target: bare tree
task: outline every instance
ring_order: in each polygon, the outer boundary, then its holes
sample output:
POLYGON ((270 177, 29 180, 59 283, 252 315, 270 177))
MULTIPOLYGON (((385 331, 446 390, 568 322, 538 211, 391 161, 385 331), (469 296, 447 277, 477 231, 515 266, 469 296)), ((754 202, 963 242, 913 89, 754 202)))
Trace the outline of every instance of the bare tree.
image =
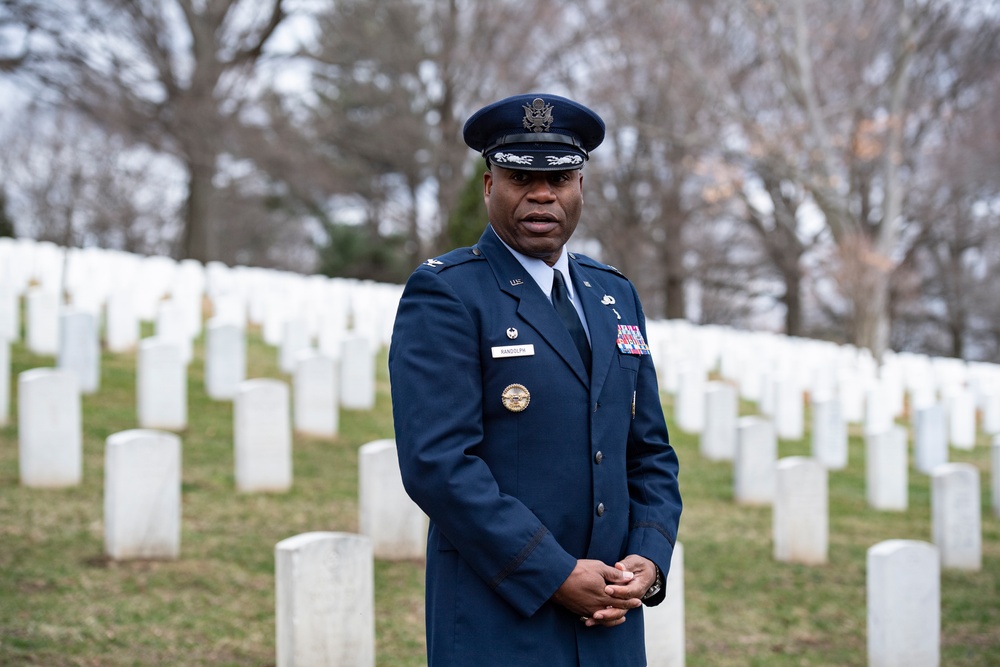
MULTIPOLYGON (((319 157, 345 181, 374 238, 391 231, 405 230, 411 262, 451 247, 446 222, 476 161, 462 141, 461 130, 465 119, 474 109, 499 97, 527 91, 537 84, 563 81, 562 53, 574 40, 574 26, 562 21, 563 15, 575 13, 571 2, 501 0, 487 3, 452 0, 407 0, 375 4, 362 0, 333 3, 318 19, 320 37, 313 55, 312 88, 315 94, 301 110, 305 121, 301 125, 319 157), (433 212, 421 218, 419 203, 434 200, 433 212)), ((320 218, 330 215, 330 200, 323 201, 324 188, 313 188, 309 208, 320 218)))
POLYGON ((908 209, 913 216, 914 241, 902 265, 904 274, 916 279, 921 299, 900 302, 895 315, 899 328, 915 338, 915 344, 935 353, 962 358, 998 359, 1000 350, 997 321, 1000 314, 1000 301, 995 284, 1000 265, 1000 128, 995 112, 1000 99, 995 85, 985 90, 972 112, 963 114, 943 130, 935 149, 926 155, 919 181, 914 186, 908 209))
POLYGON ((219 257, 219 233, 212 215, 213 179, 218 173, 220 155, 248 150, 249 144, 240 130, 248 124, 245 115, 253 100, 253 83, 272 37, 286 18, 284 0, 205 0, 160 0, 136 3, 126 0, 96 0, 85 3, 43 2, 39 0, 12 0, 8 12, 23 28, 28 44, 18 73, 40 85, 39 94, 67 107, 85 113, 108 130, 177 157, 187 173, 187 190, 179 254, 204 261, 219 257))
POLYGON ((169 230, 174 227, 181 202, 175 194, 181 183, 172 181, 172 176, 180 178, 182 173, 179 165, 140 146, 127 146, 120 136, 109 135, 78 114, 29 107, 3 140, 5 149, 0 158, 0 170, 5 176, 5 185, 11 193, 11 213, 19 222, 21 234, 69 247, 96 246, 147 254, 163 254, 169 251, 169 230))
POLYGON ((744 93, 752 83, 774 101, 757 109, 742 126, 753 144, 783 158, 777 164, 784 176, 806 187, 822 212, 842 259, 840 289, 849 307, 842 315, 849 324, 849 340, 881 354, 889 343, 891 275, 904 252, 905 190, 922 148, 944 121, 940 113, 983 85, 984 75, 996 61, 996 22, 985 15, 976 16, 980 3, 962 2, 813 3, 805 0, 743 4, 744 19, 757 36, 761 67, 738 90, 744 93))
POLYGON ((697 73, 686 67, 679 52, 694 47, 696 40, 685 39, 694 23, 686 3, 651 3, 633 1, 614 3, 588 3, 590 32, 582 52, 602 55, 589 60, 586 68, 587 98, 605 114, 609 128, 607 142, 588 169, 588 213, 582 229, 601 244, 605 259, 628 274, 635 282, 651 314, 673 318, 688 317, 686 282, 696 258, 691 257, 690 227, 714 202, 714 196, 705 189, 711 187, 712 156, 707 152, 706 129, 702 124, 705 98, 692 83, 697 73))

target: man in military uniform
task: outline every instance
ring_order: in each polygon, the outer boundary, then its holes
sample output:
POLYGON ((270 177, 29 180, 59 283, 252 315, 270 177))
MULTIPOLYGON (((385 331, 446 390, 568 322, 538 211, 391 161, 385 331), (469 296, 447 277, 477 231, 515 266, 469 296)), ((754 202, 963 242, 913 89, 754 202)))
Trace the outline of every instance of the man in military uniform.
POLYGON ((427 260, 409 278, 397 312, 389 358, 397 446, 404 486, 431 520, 427 547, 426 614, 429 666, 497 665, 561 667, 646 665, 641 607, 661 602, 681 511, 677 458, 668 441, 642 309, 633 285, 614 268, 564 250, 582 214, 582 167, 606 134, 603 121, 590 109, 557 95, 535 94, 507 98, 481 109, 465 123, 465 143, 485 156, 484 193, 490 221, 477 245, 427 260))

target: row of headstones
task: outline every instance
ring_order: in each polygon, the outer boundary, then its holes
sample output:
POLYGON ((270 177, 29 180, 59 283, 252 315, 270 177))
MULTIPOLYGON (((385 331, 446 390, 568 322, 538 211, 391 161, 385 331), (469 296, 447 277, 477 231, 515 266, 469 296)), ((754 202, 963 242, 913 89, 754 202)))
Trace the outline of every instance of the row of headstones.
MULTIPOLYGON (((828 471, 819 461, 806 457, 787 457, 781 459, 771 468, 758 468, 752 471, 773 481, 773 496, 769 502, 762 484, 748 478, 750 471, 738 462, 734 468, 734 486, 737 492, 737 501, 746 504, 772 504, 773 552, 776 561, 801 563, 809 565, 825 564, 828 559, 829 527, 828 471), (756 492, 751 501, 746 500, 747 488, 756 492)), ((982 568, 982 526, 979 471, 974 465, 963 463, 951 463, 938 466, 931 475, 931 530, 933 543, 940 552, 941 566, 946 569, 977 571, 982 568)), ((993 447, 993 465, 1000 465, 1000 439, 993 447)))
MULTIPOLYGON (((157 538, 159 532, 149 529, 150 524, 169 529, 170 520, 139 521, 140 528, 134 529, 142 504, 128 495, 156 489, 153 497, 168 502, 172 495, 147 475, 174 470, 179 477, 179 438, 168 434, 159 434, 152 440, 160 439, 161 447, 152 446, 146 432, 139 431, 116 435, 109 438, 106 462, 106 543, 109 554, 115 557, 173 557, 170 550, 158 551, 149 546, 149 541, 157 538), (127 535, 141 535, 144 547, 133 547, 129 556, 127 535), (115 474, 129 459, 136 468, 125 474, 115 474), (125 448, 125 443, 136 445, 137 441, 147 440, 145 447, 125 448), (163 446, 163 439, 173 438, 174 445, 163 446), (170 462, 173 455, 177 464, 170 462)), ((398 476, 398 468, 393 441, 382 441, 365 446, 360 457, 359 487, 362 534, 368 534, 383 558, 414 558, 422 554, 425 535, 424 518, 407 497, 398 476)), ((825 526, 825 520, 818 522, 813 514, 803 518, 793 513, 788 520, 776 519, 775 554, 787 552, 795 559, 817 551, 816 544, 822 542, 825 561, 825 532, 817 539, 802 546, 800 539, 804 533, 797 526, 819 524, 825 526), (777 525, 796 524, 797 528, 787 534, 798 536, 786 541, 777 525)), ((681 595, 680 613, 674 611, 670 625, 679 641, 666 642, 664 632, 652 631, 646 635, 654 642, 657 638, 666 645, 650 655, 675 656, 670 665, 683 664, 683 649, 677 658, 677 646, 683 647, 683 620, 678 624, 677 618, 683 618, 683 604, 681 595)), ((789 506, 797 510, 810 505, 801 501, 820 486, 814 477, 817 471, 813 465, 812 476, 805 475, 805 482, 793 478, 786 487, 799 490, 777 495, 796 498, 789 506)), ((177 524, 175 531, 179 537, 179 478, 175 487, 177 524)), ((885 632, 891 634, 900 632, 898 623, 885 625, 885 632)), ((899 592, 916 590, 910 585, 899 585, 899 592)), ((653 623, 655 610, 649 610, 647 623, 653 623)), ((285 647, 289 642, 288 627, 284 624, 285 647)), ((667 583, 676 592, 683 584, 667 583)), ((676 579, 676 564, 672 569, 671 577, 676 579)), ((825 504, 825 475, 822 486, 825 504)), ((780 512, 778 503, 775 510, 776 517, 780 512)), ((274 396, 264 401, 270 405, 274 396)), ((870 646, 874 635, 870 629, 870 646)), ((308 645, 293 641, 293 645, 308 645)), ((978 498, 978 490, 972 495, 978 498)))
POLYGON ((137 344, 139 321, 165 321, 161 335, 168 336, 184 348, 201 333, 204 298, 208 300, 217 319, 243 327, 248 323, 260 325, 266 341, 275 347, 281 342, 287 320, 301 320, 321 351, 336 358, 345 331, 368 338, 374 348, 387 344, 401 286, 316 275, 308 276, 262 268, 231 267, 214 261, 204 265, 194 260, 175 261, 165 257, 144 257, 112 250, 63 248, 26 239, 0 239, 0 339, 16 340, 20 329, 18 299, 25 297, 28 349, 40 354, 55 354, 59 337, 58 317, 65 306, 106 318, 106 344, 111 351, 127 351, 137 344))
MULTIPOLYGON (((316 532, 300 534, 277 543, 275 550, 276 572, 276 641, 278 666, 309 665, 346 665, 370 667, 375 663, 374 649, 373 552, 369 538, 346 533, 316 532)), ((889 540, 876 544, 867 551, 866 579, 867 643, 868 664, 872 667, 938 667, 940 663, 941 619, 939 554, 934 545, 914 540, 889 540)), ((685 663, 684 570, 683 543, 676 543, 666 584, 666 598, 660 606, 644 609, 646 651, 649 667, 682 667, 685 663)))
MULTIPOLYGON (((20 478, 23 485, 33 487, 77 486, 82 480, 82 427, 81 398, 75 375, 69 371, 52 368, 37 368, 20 373, 18 377, 18 426, 20 478)), ((241 381, 234 400, 235 484, 240 491, 285 490, 292 485, 292 416, 289 385, 281 380, 263 378, 241 381)), ((140 361, 139 386, 139 425, 141 429, 182 430, 186 424, 186 404, 176 398, 185 385, 184 376, 174 362, 172 374, 151 371, 148 364, 164 361, 176 362, 175 348, 161 349, 154 345, 143 351, 154 359, 140 361)), ((339 417, 335 407, 333 362, 325 357, 302 358, 295 377, 294 430, 307 435, 336 435, 339 417)))
POLYGON ((677 394, 680 372, 695 372, 696 377, 706 378, 713 372, 738 386, 742 399, 761 404, 763 411, 776 400, 778 384, 784 393, 806 392, 815 400, 839 399, 845 419, 850 423, 862 423, 870 394, 877 393, 894 418, 903 416, 907 394, 911 412, 935 403, 949 404, 952 393, 961 388, 971 390, 977 409, 984 413, 984 430, 991 435, 1000 432, 1000 424, 995 416, 995 401, 1000 389, 1000 364, 977 362, 905 352, 886 351, 878 363, 866 349, 825 341, 799 338, 761 331, 742 331, 720 326, 696 325, 680 320, 650 320, 648 334, 662 388, 670 394, 677 394))
MULTIPOLYGON (((101 318, 99 313, 61 305, 56 294, 30 290, 26 298, 27 326, 26 346, 32 353, 57 356, 59 367, 71 368, 78 376, 81 390, 88 395, 99 390, 101 353, 101 318)), ((235 387, 245 372, 245 324, 232 317, 219 316, 208 321, 206 335, 206 386, 212 398, 231 398, 235 387)), ((318 350, 327 356, 350 365, 359 354, 373 354, 377 344, 369 337, 344 328, 325 327, 326 335, 316 338, 310 336, 305 320, 297 318, 284 321, 284 333, 277 342, 280 367, 285 373, 293 373, 301 352, 318 350)), ((156 321, 156 339, 176 345, 183 364, 190 363, 193 353, 193 339, 191 331, 183 325, 183 315, 171 300, 161 302, 156 321)), ((127 352, 139 345, 139 320, 133 316, 124 320, 114 302, 108 302, 104 341, 111 352, 127 352)), ((5 329, 0 341, 17 341, 17 302, 0 313, 0 325, 5 329)), ((200 334, 200 321, 196 335, 200 334)))
MULTIPOLYGON (((111 559, 120 560, 147 558, 174 559, 180 556, 181 512, 181 439, 177 434, 151 429, 134 429, 113 434, 105 442, 104 490, 105 552, 111 559)), ((374 557, 387 560, 411 560, 423 558, 426 544, 427 518, 405 492, 400 475, 394 440, 378 440, 359 448, 359 532, 371 541, 374 557)), ((243 469, 242 479, 259 482, 239 486, 242 492, 278 492, 286 490, 291 464, 282 451, 268 459, 258 456, 248 463, 246 454, 236 447, 237 470, 243 469), (259 473, 270 465, 282 471, 266 478, 259 473)))
MULTIPOLYGON (((276 544, 276 630, 278 665, 327 664, 374 665, 374 606, 373 559, 402 560, 423 558, 426 545, 427 516, 408 498, 402 483, 394 440, 379 440, 359 448, 359 534, 314 532, 298 535, 276 544)), ((106 440, 104 512, 105 553, 112 559, 177 559, 180 555, 181 513, 181 440, 177 435, 161 431, 137 429, 113 434, 106 440)), ((655 665, 684 665, 683 545, 677 543, 667 581, 667 598, 658 608, 646 610, 647 644, 655 665)))
MULTIPOLYGON (((297 535, 279 542, 275 548, 276 576, 276 647, 278 667, 309 665, 336 665, 356 667, 371 667, 375 664, 373 550, 370 539, 362 535, 332 532, 311 532, 297 535)), ((681 667, 685 664, 683 543, 678 542, 675 546, 666 584, 666 597, 659 606, 643 610, 647 653, 649 667, 681 667)))
MULTIPOLYGON (((426 517, 407 495, 402 483, 394 440, 388 439, 366 444, 359 449, 359 527, 362 537, 340 533, 307 533, 284 540, 276 546, 277 639, 278 665, 326 664, 373 665, 372 610, 363 610, 352 622, 344 620, 354 600, 369 600, 371 596, 371 561, 373 557, 388 560, 414 560, 423 558, 426 545, 426 517), (351 570, 348 560, 355 564, 351 570)), ((683 543, 676 543, 667 580, 667 596, 660 606, 644 610, 647 651, 651 667, 683 667, 685 658, 683 543)))
MULTIPOLYGON (((356 618, 358 625, 343 625, 349 601, 371 599, 371 558, 401 559, 420 558, 425 547, 425 517, 404 492, 393 439, 365 444, 359 452, 359 490, 362 537, 333 533, 306 533, 283 541, 276 546, 277 624, 278 664, 373 664, 372 611, 364 610, 356 618)), ((918 667, 939 665, 940 625, 940 549, 932 544, 907 540, 891 540, 874 545, 868 552, 868 663, 875 666, 906 664, 918 667)), ((808 459, 790 459, 779 464, 779 495, 794 502, 776 504, 775 553, 783 561, 813 562, 815 544, 802 544, 802 525, 825 524, 825 470, 808 459)), ((667 598, 659 607, 644 610, 647 651, 650 667, 682 667, 685 663, 684 576, 683 544, 677 543, 667 581, 667 598)), ((967 469, 957 465, 956 470, 936 473, 935 498, 947 498, 934 513, 952 525, 951 512, 964 511, 962 491, 970 482, 967 469)), ((969 533, 953 533, 939 541, 959 547, 969 533)), ((822 562, 826 560, 824 530, 822 562)))
MULTIPOLYGON (((330 438, 338 432, 339 408, 366 410, 375 406, 375 355, 366 338, 345 338, 339 362, 311 348, 298 348, 291 366, 294 388, 294 423, 298 433, 330 438)), ((137 414, 139 427, 181 430, 187 427, 187 367, 180 347, 158 335, 141 341, 137 358, 137 414)), ((206 332, 205 385, 207 394, 215 400, 233 400, 246 378, 246 332, 235 325, 211 322, 206 332)), ((62 339, 56 366, 74 376, 76 389, 85 394, 95 393, 100 375, 100 350, 95 319, 89 312, 63 313, 62 339)), ((10 348, 8 342, 0 341, 0 426, 8 421, 10 399, 10 348)), ((60 405, 53 403, 50 409, 58 409, 60 405)))
MULTIPOLYGON (((426 518, 406 495, 400 476, 394 440, 379 440, 359 449, 359 534, 308 533, 284 540, 276 546, 277 644, 278 664, 374 664, 372 559, 409 559, 421 557, 425 548, 426 518)), ((974 535, 949 515, 969 512, 969 497, 978 499, 978 481, 974 467, 955 464, 934 474, 934 514, 955 529, 934 544, 894 539, 874 546, 868 552, 868 643, 869 665, 938 665, 940 638, 940 568, 950 564, 939 555, 939 548, 952 554, 974 535)), ((136 431, 114 434, 107 440, 105 513, 106 549, 111 557, 177 557, 179 550, 180 490, 180 440, 173 434, 136 431), (176 538, 170 538, 154 527, 169 527, 176 538)), ((775 554, 780 560, 813 563, 826 561, 826 470, 813 460, 792 457, 778 464, 775 510, 775 554)), ((647 642, 652 665, 684 665, 683 549, 678 544, 667 583, 668 599, 658 608, 646 610, 647 642)))
MULTIPOLYGON (((935 449, 938 442, 964 449, 973 449, 976 440, 977 422, 981 422, 981 431, 988 435, 1000 435, 1000 391, 989 390, 983 394, 978 404, 974 393, 970 388, 959 385, 949 385, 947 392, 940 400, 923 398, 921 403, 911 394, 910 403, 914 428, 935 442, 935 449)), ((824 420, 836 425, 835 435, 839 437, 841 430, 840 424, 861 424, 866 435, 888 431, 903 414, 897 411, 878 386, 872 386, 865 392, 859 416, 849 417, 844 396, 855 396, 849 392, 821 395, 808 394, 808 399, 815 409, 822 411, 824 420)), ((701 369, 689 365, 678 372, 676 392, 675 417, 678 428, 685 432, 698 433, 710 422, 706 412, 707 400, 729 401, 729 397, 712 397, 727 387, 733 387, 734 398, 739 399, 739 388, 731 382, 710 381, 701 369)), ((807 395, 795 382, 770 378, 758 404, 760 413, 773 419, 780 439, 801 440, 805 433, 805 410, 807 395)))
MULTIPOLYGON (((725 382, 712 382, 704 395, 704 410, 706 417, 700 436, 699 451, 709 461, 734 461, 734 491, 737 501, 769 503, 774 496, 774 481, 778 434, 772 419, 760 416, 738 416, 736 390, 725 382)), ((867 432, 865 438, 866 499, 872 508, 882 510, 905 510, 908 505, 908 434, 904 427, 894 424, 884 430, 867 432)), ((812 457, 827 470, 842 470, 848 463, 847 426, 841 417, 839 404, 833 401, 822 401, 812 405, 812 457)), ((948 463, 949 445, 943 424, 944 416, 938 405, 917 412, 914 443, 914 464, 919 472, 930 475, 948 463)), ((1000 517, 1000 473, 997 469, 997 451, 993 447, 994 471, 991 475, 992 503, 995 513, 1000 517)), ((994 436, 994 442, 1000 442, 1000 436, 994 436)))
MULTIPOLYGON (((887 540, 869 548, 867 558, 867 664, 876 667, 937 667, 940 663, 941 616, 940 607, 940 569, 981 570, 982 556, 979 471, 972 464, 942 463, 931 469, 932 543, 912 540, 887 540)), ((846 427, 838 426, 844 438, 813 437, 813 457, 777 458, 777 436, 773 421, 759 416, 730 417, 729 398, 706 399, 706 424, 700 443, 701 454, 716 460, 732 459, 734 499, 740 504, 772 506, 773 554, 776 561, 821 564, 828 561, 828 468, 846 466, 846 427), (736 424, 732 453, 719 445, 720 430, 707 425, 719 423, 719 402, 727 407, 722 423, 736 424)), ((898 427, 866 437, 866 494, 869 505, 877 509, 906 509, 907 471, 906 431, 898 427)), ((1000 435, 992 446, 993 510, 1000 517, 1000 435)), ((826 401, 823 409, 838 413, 840 406, 826 401)))

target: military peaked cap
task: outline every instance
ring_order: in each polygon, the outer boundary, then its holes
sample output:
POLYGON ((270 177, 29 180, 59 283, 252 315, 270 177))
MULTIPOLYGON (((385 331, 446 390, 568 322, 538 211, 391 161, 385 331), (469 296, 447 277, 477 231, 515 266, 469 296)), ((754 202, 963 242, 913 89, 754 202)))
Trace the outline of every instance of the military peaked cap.
POLYGON ((547 94, 524 94, 506 98, 482 108, 470 117, 464 127, 464 139, 471 148, 480 152, 490 163, 504 168, 537 171, 550 171, 582 168, 592 150, 602 143, 605 135, 605 123, 595 112, 578 103, 560 96, 547 94))

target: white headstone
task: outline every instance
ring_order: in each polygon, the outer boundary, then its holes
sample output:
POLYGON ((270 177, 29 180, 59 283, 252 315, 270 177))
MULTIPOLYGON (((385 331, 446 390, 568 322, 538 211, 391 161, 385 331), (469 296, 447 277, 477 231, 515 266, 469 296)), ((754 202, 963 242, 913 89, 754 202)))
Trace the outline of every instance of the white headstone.
POLYGON ((889 404, 889 398, 886 394, 882 382, 877 381, 868 386, 865 398, 865 413, 863 433, 869 435, 888 431, 894 425, 893 416, 889 404))
POLYGON ((424 558, 426 549, 427 521, 426 515, 410 498, 403 487, 394 439, 387 439, 367 443, 359 448, 359 532, 371 538, 376 558, 390 560, 415 560, 424 558))
POLYGON ((89 312, 73 309, 66 309, 61 313, 59 330, 60 340, 57 362, 58 367, 74 373, 77 377, 79 390, 84 394, 94 394, 100 387, 100 364, 101 358, 99 329, 97 317, 89 312))
POLYGON ((908 505, 908 453, 906 429, 900 426, 894 426, 886 431, 867 435, 865 439, 866 491, 866 501, 870 507, 880 510, 906 510, 908 505))
POLYGON ((138 423, 139 427, 149 429, 182 430, 187 427, 187 378, 186 367, 176 344, 156 337, 151 337, 141 341, 137 357, 136 390, 138 423))
POLYGON ((132 290, 123 287, 110 292, 105 306, 106 319, 105 328, 105 338, 107 349, 111 352, 121 353, 131 351, 137 346, 140 336, 140 327, 139 318, 134 303, 135 298, 132 290))
POLYGON ((204 368, 206 394, 214 400, 234 400, 240 384, 246 379, 246 335, 244 329, 235 324, 212 318, 206 327, 204 368))
POLYGON ((376 396, 376 372, 375 361, 376 351, 368 337, 352 335, 343 339, 340 360, 340 403, 345 409, 368 410, 374 408, 376 396))
POLYGON ((705 418, 704 414, 705 404, 704 392, 706 383, 704 370, 697 364, 689 363, 678 369, 677 382, 678 386, 675 404, 675 417, 678 428, 682 431, 689 433, 700 433, 704 425, 705 418))
POLYGON ((991 457, 992 503, 993 514, 1000 519, 1000 434, 993 439, 991 450, 991 457))
POLYGON ((708 459, 716 461, 733 460, 736 448, 738 405, 736 388, 728 383, 720 382, 710 382, 705 385, 704 398, 705 405, 703 424, 700 437, 700 454, 708 459))
POLYGON ((292 485, 292 444, 288 385, 282 381, 271 379, 251 379, 241 383, 235 400, 234 413, 235 473, 237 490, 244 492, 267 491, 287 491, 292 485))
POLYGON ((318 437, 332 437, 337 435, 339 427, 339 401, 337 396, 338 382, 336 363, 333 359, 321 353, 309 350, 300 353, 293 376, 293 411, 295 431, 301 434, 318 437))
POLYGON ((905 389, 902 364, 891 351, 887 351, 882 365, 879 369, 879 380, 885 399, 885 403, 892 418, 904 416, 905 411, 905 389))
POLYGON ((774 419, 777 436, 782 439, 789 440, 801 440, 804 436, 804 395, 801 387, 796 380, 789 378, 782 378, 775 383, 775 404, 774 419))
POLYGON ((176 300, 171 299, 160 302, 156 312, 155 337, 173 344, 177 347, 182 362, 185 366, 190 363, 193 355, 193 343, 187 327, 189 323, 186 317, 184 306, 176 300))
POLYGON ((776 413, 777 393, 777 383, 776 372, 772 369, 766 369, 761 371, 760 376, 760 393, 759 408, 760 414, 773 419, 776 413))
POLYGON ((10 409, 10 378, 11 370, 10 343, 6 340, 0 340, 0 427, 7 425, 9 421, 10 409))
POLYGON ((863 422, 865 409, 865 401, 867 381, 855 370, 842 370, 838 375, 838 396, 841 402, 841 410, 844 420, 849 424, 859 424, 863 422))
POLYGON ((137 559, 176 559, 180 554, 181 482, 181 442, 177 435, 160 431, 135 429, 115 433, 107 438, 105 453, 104 526, 105 553, 114 560, 137 559))
POLYGON ((940 568, 938 551, 934 546, 925 542, 910 540, 888 540, 875 545, 867 551, 867 650, 869 667, 939 667, 940 661, 941 610, 940 606, 940 568))
POLYGON ((983 432, 989 435, 995 435, 1000 434, 1000 388, 995 386, 982 396, 982 428, 983 432))
POLYGON ((319 329, 317 333, 318 347, 321 352, 337 360, 342 351, 341 345, 348 332, 349 322, 349 303, 343 287, 335 287, 338 283, 332 280, 327 285, 327 294, 321 304, 319 315, 319 329))
POLYGON ((311 343, 306 322, 303 318, 290 318, 284 321, 283 332, 279 349, 279 365, 282 371, 290 374, 294 372, 299 353, 309 349, 311 343))
POLYGON ((354 534, 330 532, 312 532, 297 535, 279 542, 275 548, 276 574, 276 641, 277 667, 297 667, 317 665, 336 665, 342 667, 373 667, 375 663, 374 604, 374 567, 371 541, 366 537, 354 534))
POLYGON ((733 470, 734 498, 737 503, 767 505, 773 503, 775 490, 775 473, 777 461, 777 440, 773 423, 766 418, 755 416, 745 416, 738 419, 738 435, 733 470))
POLYGON ((60 300, 59 295, 55 292, 36 287, 28 290, 26 297, 26 315, 27 345, 29 350, 35 354, 55 356, 58 352, 59 342, 59 322, 60 300))
POLYGON ((775 495, 773 511, 774 557, 777 561, 810 564, 823 564, 827 562, 828 552, 828 472, 818 461, 803 457, 788 457, 779 460, 777 465, 775 495))
POLYGON ((12 285, 5 283, 0 277, 0 341, 7 341, 11 342, 20 340, 20 317, 18 292, 12 285))
POLYGON ((975 400, 971 390, 965 387, 955 387, 952 391, 948 405, 948 421, 950 434, 950 442, 954 447, 968 450, 973 448, 975 444, 976 428, 976 411, 975 400))
POLYGON ((842 404, 837 398, 813 402, 811 412, 812 456, 829 470, 841 470, 847 467, 848 461, 848 445, 847 424, 842 415, 842 404))
POLYGON ((932 481, 931 492, 933 541, 940 551, 942 568, 975 571, 981 570, 982 548, 980 486, 978 469, 974 465, 966 463, 947 463, 936 468, 931 475, 932 481))
POLYGON ((685 645, 684 550, 682 542, 675 542, 666 582, 666 593, 663 601, 658 606, 645 608, 643 612, 645 631, 645 643, 648 667, 684 667, 686 658, 685 645))
POLYGON ((82 479, 82 434, 81 401, 76 375, 66 370, 47 368, 37 368, 20 373, 18 377, 18 420, 20 476, 23 485, 31 487, 61 487, 78 485, 82 479))
POLYGON ((948 462, 948 443, 947 416, 943 407, 939 404, 933 404, 916 410, 914 422, 914 462, 917 470, 928 475, 938 466, 948 462))
POLYGON ((920 410, 934 405, 937 401, 936 389, 932 377, 920 378, 910 389, 910 399, 909 404, 911 413, 915 413, 920 410))

